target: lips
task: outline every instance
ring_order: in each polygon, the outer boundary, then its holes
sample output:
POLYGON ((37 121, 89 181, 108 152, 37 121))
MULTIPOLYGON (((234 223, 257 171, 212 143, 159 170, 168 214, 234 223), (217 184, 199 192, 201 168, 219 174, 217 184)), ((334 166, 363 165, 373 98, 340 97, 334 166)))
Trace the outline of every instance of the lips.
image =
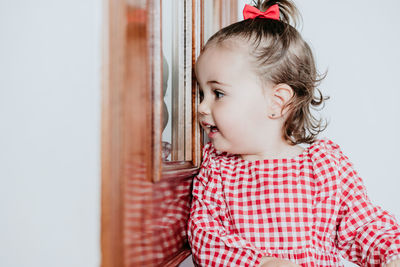
POLYGON ((212 130, 214 129, 215 131, 215 129, 218 130, 218 128, 216 126, 203 121, 202 123, 201 121, 201 125, 205 128, 212 130))
POLYGON ((208 135, 209 138, 213 138, 218 132, 219 134, 219 132, 218 128, 214 125, 208 123, 204 121, 200 122, 200 123, 206 131, 208 135))
POLYGON ((208 127, 212 126, 212 125, 204 121, 200 122, 200 124, 204 127, 208 127))

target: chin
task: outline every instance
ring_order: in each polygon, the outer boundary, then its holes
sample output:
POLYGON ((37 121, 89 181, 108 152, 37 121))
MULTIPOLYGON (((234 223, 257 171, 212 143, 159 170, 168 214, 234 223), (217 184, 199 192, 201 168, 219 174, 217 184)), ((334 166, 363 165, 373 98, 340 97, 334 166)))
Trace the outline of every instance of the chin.
POLYGON ((225 152, 224 146, 221 145, 218 141, 212 140, 211 141, 215 149, 220 152, 225 152))
POLYGON ((220 142, 216 141, 212 141, 212 143, 215 149, 220 152, 226 152, 232 154, 236 154, 232 151, 231 146, 230 146, 226 144, 221 144, 220 142))

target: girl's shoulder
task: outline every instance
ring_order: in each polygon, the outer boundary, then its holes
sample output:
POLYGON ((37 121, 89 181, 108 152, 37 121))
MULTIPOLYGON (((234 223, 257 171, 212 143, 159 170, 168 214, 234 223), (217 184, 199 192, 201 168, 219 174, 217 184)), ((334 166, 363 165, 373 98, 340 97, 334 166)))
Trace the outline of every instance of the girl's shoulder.
POLYGON ((330 164, 339 165, 341 161, 348 159, 344 154, 340 146, 336 143, 330 139, 326 138, 316 139, 316 141, 310 145, 308 149, 311 160, 317 164, 321 164, 323 165, 330 164))
POLYGON ((203 148, 202 153, 202 162, 204 163, 206 161, 211 161, 209 160, 215 158, 217 151, 212 144, 210 140, 203 148))
POLYGON ((218 183, 219 177, 218 172, 219 174, 219 165, 218 161, 220 156, 226 154, 216 150, 210 141, 203 147, 202 154, 202 161, 199 172, 195 178, 200 181, 204 186, 210 187, 214 187, 218 183))
POLYGON ((227 152, 223 152, 216 149, 213 145, 211 141, 209 141, 203 148, 202 157, 202 161, 201 168, 204 169, 214 170, 218 172, 220 170, 222 162, 229 162, 235 164, 235 160, 231 159, 236 159, 235 155, 231 154, 227 152))
POLYGON ((215 162, 217 157, 224 153, 222 153, 216 150, 211 141, 210 141, 203 147, 202 154, 202 163, 201 167, 204 168, 210 168, 215 167, 215 162))

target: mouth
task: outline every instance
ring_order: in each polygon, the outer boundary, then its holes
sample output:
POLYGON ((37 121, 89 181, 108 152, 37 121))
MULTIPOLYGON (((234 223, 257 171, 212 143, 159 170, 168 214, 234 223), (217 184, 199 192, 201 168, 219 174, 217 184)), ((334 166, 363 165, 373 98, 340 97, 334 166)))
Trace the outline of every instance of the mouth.
POLYGON ((210 132, 211 133, 219 132, 218 128, 214 125, 209 124, 205 122, 201 122, 201 125, 205 128, 203 129, 208 129, 210 132))

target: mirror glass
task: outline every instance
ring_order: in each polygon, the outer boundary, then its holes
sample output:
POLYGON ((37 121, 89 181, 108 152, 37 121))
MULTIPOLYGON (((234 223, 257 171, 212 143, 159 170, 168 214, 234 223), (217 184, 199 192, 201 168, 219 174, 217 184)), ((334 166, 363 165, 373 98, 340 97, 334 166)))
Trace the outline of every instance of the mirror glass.
POLYGON ((162 118, 162 155, 163 161, 171 161, 172 145, 172 83, 171 74, 174 70, 172 65, 173 59, 173 32, 174 20, 173 22, 174 5, 175 1, 162 0, 162 50, 163 72, 162 82, 163 88, 162 118))

